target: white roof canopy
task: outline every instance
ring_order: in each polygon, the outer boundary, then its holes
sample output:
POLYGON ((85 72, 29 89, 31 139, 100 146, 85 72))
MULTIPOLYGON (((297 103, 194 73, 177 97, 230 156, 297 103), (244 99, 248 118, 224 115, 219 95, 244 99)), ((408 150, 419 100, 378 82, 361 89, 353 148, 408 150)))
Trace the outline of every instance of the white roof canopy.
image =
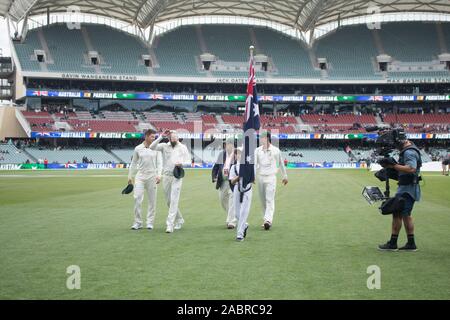
POLYGON ((373 0, 369 2, 360 0, 271 0, 267 1, 257 0, 121 0, 112 0, 0 0, 0 16, 8 16, 14 21, 20 21, 27 15, 31 16, 46 14, 48 9, 50 13, 60 13, 73 12, 74 8, 78 7, 81 13, 92 14, 112 18, 145 28, 156 22, 161 22, 186 17, 220 15, 248 17, 270 21, 296 28, 301 31, 308 31, 329 23, 344 19, 368 15, 376 13, 425 12, 450 14, 450 0, 373 0))

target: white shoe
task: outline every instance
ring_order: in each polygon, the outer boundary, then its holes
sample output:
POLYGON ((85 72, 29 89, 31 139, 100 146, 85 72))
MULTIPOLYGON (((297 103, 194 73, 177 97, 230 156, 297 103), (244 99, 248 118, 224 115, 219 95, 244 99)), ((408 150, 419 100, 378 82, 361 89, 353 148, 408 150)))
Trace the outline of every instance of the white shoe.
POLYGON ((181 229, 183 224, 184 224, 184 220, 182 220, 180 221, 175 223, 174 229, 176 230, 180 230, 181 229))
POLYGON ((134 223, 131 228, 133 230, 138 230, 142 228, 142 224, 138 223, 134 223))
POLYGON ((153 225, 151 224, 147 224, 147 227, 145 227, 149 230, 152 230, 153 229, 153 225))
POLYGON ((167 227, 165 232, 168 233, 173 233, 174 229, 173 227, 167 227))

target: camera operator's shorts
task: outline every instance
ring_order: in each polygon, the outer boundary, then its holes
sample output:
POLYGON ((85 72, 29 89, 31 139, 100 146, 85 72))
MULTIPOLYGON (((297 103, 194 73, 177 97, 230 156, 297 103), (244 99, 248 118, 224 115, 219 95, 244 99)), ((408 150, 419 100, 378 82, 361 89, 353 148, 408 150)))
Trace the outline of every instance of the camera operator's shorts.
POLYGON ((410 216, 412 212, 414 205, 415 201, 411 195, 407 193, 404 193, 400 195, 405 199, 404 208, 401 213, 402 216, 410 216))

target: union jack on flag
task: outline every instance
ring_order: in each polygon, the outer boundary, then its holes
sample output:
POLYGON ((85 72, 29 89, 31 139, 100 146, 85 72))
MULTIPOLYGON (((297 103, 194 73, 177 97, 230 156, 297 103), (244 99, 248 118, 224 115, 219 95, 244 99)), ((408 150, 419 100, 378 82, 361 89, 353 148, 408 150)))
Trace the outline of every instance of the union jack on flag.
POLYGON ((254 165, 254 157, 256 145, 256 133, 260 128, 260 118, 258 100, 257 96, 254 63, 253 54, 250 59, 249 74, 247 89, 247 93, 243 129, 245 133, 244 137, 242 158, 240 164, 239 176, 242 177, 242 188, 246 188, 248 184, 255 182, 254 165), (251 129, 251 133, 247 131, 251 129), (253 138, 253 142, 249 140, 253 138))
POLYGON ((256 82, 254 64, 254 60, 253 55, 250 59, 249 75, 247 87, 247 94, 245 108, 245 116, 244 131, 251 129, 256 131, 260 129, 260 118, 258 100, 256 88, 256 82))

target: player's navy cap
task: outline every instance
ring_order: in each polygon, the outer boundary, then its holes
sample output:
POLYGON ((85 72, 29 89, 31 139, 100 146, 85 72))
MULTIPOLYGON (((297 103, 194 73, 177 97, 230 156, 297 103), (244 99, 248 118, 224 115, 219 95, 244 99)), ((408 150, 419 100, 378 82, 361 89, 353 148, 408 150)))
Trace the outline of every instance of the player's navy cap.
POLYGON ((184 177, 185 175, 184 169, 183 168, 179 166, 175 166, 174 171, 173 169, 173 174, 175 178, 179 179, 184 177))
POLYGON ((133 188, 133 184, 129 184, 122 190, 122 194, 128 194, 132 192, 134 187, 133 188))

